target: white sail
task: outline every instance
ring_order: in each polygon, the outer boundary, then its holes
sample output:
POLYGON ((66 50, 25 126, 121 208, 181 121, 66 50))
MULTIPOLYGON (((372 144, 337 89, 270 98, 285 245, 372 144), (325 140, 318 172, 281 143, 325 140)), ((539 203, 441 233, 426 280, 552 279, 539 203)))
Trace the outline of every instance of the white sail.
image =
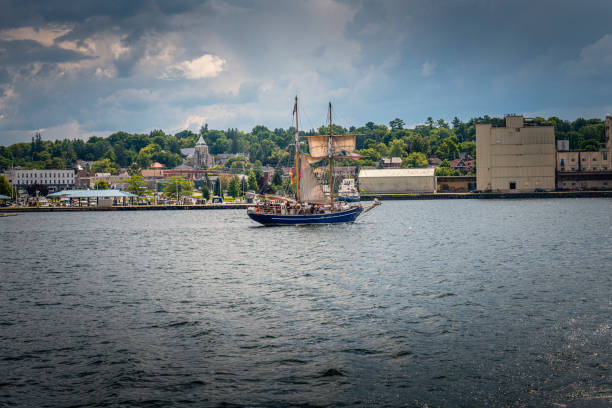
POLYGON ((302 157, 300 161, 300 170, 301 176, 300 178, 299 201, 304 202, 309 202, 324 203, 329 201, 329 199, 325 197, 321 186, 316 179, 312 170, 312 169, 307 160, 302 157))

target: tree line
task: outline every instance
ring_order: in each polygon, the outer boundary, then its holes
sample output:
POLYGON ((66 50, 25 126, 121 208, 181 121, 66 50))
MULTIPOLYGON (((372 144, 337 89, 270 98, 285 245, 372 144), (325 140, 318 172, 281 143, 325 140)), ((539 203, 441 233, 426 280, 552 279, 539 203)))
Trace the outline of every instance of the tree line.
MULTIPOLYGON (((272 130, 262 125, 255 126, 249 133, 237 129, 215 130, 203 125, 198 133, 186 129, 171 136, 160 130, 155 130, 147 134, 116 132, 107 137, 92 136, 86 141, 82 139, 45 141, 40 133, 36 133, 30 142, 17 143, 9 146, 0 146, 0 169, 5 170, 14 165, 39 169, 57 169, 74 168, 78 159, 93 162, 92 171, 116 174, 120 168, 142 169, 147 168, 154 162, 160 162, 171 168, 180 164, 183 160, 180 149, 194 147, 199 137, 203 137, 213 155, 224 153, 248 153, 249 158, 234 158, 226 163, 226 168, 247 174, 249 169, 266 165, 275 167, 291 165, 293 156, 291 152, 295 128, 277 128, 272 130)), ((490 123, 496 126, 504 126, 504 118, 484 116, 464 122, 456 117, 448 124, 443 118, 435 121, 430 116, 423 124, 407 130, 404 120, 396 118, 387 125, 368 122, 364 126, 346 128, 334 124, 334 134, 357 133, 357 149, 364 158, 347 160, 339 165, 377 166, 382 157, 402 157, 402 167, 421 167, 427 165, 427 158, 433 156, 449 161, 459 157, 462 152, 475 156, 475 124, 480 123, 490 123)), ((571 122, 554 117, 534 119, 540 123, 555 126, 556 139, 569 139, 571 149, 598 150, 604 141, 604 122, 599 119, 587 119, 579 118, 571 122)), ((300 132, 303 136, 328 132, 328 126, 322 126, 318 129, 300 132)))

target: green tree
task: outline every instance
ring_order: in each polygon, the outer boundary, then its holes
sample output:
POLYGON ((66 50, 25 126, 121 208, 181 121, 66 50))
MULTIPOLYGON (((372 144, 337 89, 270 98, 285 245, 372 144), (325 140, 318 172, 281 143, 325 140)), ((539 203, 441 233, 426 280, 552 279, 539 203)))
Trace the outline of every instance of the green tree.
POLYGON ((390 126, 392 130, 396 130, 403 129, 403 128, 405 124, 403 120, 399 118, 395 118, 395 119, 389 122, 389 126, 390 126))
POLYGON ((174 176, 169 178, 163 190, 167 197, 174 197, 191 196, 194 186, 192 181, 188 180, 181 176, 174 176))
POLYGON ((94 185, 94 189, 98 190, 102 190, 109 189, 109 186, 107 182, 103 180, 98 180, 94 185))
POLYGON ((580 142, 580 149, 590 151, 596 151, 600 149, 600 142, 596 139, 590 139, 580 142))
POLYGON ((234 175, 231 179, 229 184, 228 187, 228 193, 230 196, 235 198, 240 196, 240 183, 239 179, 237 175, 234 175))
POLYGON ((249 173, 248 180, 248 188, 249 190, 258 191, 258 185, 256 176, 254 171, 251 170, 249 173))
POLYGON ((400 139, 396 139, 396 140, 391 141, 389 155, 392 157, 402 157, 405 155, 406 149, 406 145, 404 141, 400 139))
POLYGON ((221 177, 218 177, 215 182, 215 186, 214 188, 215 194, 223 199, 223 187, 221 177))
POLYGON ((282 185, 282 170, 280 166, 277 166, 275 170, 274 174, 272 178, 272 184, 276 186, 278 186, 282 185))
POLYGON ((455 137, 450 137, 443 140, 440 144, 435 154, 438 158, 452 160, 459 156, 459 148, 456 141, 455 137))
POLYGON ((133 194, 138 195, 143 195, 147 189, 147 185, 144 177, 137 173, 131 175, 128 179, 124 181, 128 183, 127 191, 133 194))
POLYGON ((116 174, 118 170, 118 166, 109 159, 107 158, 94 162, 91 166, 91 171, 95 173, 105 173, 116 174))
POLYGON ((417 152, 413 152, 406 158, 402 162, 402 168, 418 168, 427 167, 428 163, 426 155, 423 153, 417 152))
POLYGON ((459 170, 453 170, 452 168, 448 167, 440 167, 435 169, 435 175, 438 176, 460 176, 461 174, 459 170))
POLYGON ((203 199, 207 200, 208 202, 211 198, 211 193, 209 188, 208 185, 204 184, 203 183, 201 190, 203 199))
POLYGON ((1 175, 0 176, 0 194, 8 196, 12 196, 13 194, 13 190, 7 178, 1 175))

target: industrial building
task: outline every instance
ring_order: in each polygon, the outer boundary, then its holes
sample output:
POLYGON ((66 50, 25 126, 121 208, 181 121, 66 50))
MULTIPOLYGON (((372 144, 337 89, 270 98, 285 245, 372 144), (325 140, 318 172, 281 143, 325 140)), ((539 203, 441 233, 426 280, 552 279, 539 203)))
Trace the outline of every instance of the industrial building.
POLYGON ((435 168, 419 168, 417 169, 365 169, 360 171, 359 176, 359 187, 366 194, 391 194, 414 193, 433 193, 435 190, 435 168))
POLYGON ((604 129, 604 136, 605 142, 604 146, 597 151, 569 151, 569 140, 559 140, 557 150, 557 188, 563 190, 587 190, 608 189, 612 188, 612 116, 608 115, 605 120, 604 129))
POLYGON ((527 120, 521 115, 506 115, 505 120, 505 127, 494 127, 490 124, 476 124, 477 174, 477 188, 482 191, 503 192, 532 192, 538 190, 555 190, 555 170, 556 156, 554 126, 541 126, 535 120, 527 120))

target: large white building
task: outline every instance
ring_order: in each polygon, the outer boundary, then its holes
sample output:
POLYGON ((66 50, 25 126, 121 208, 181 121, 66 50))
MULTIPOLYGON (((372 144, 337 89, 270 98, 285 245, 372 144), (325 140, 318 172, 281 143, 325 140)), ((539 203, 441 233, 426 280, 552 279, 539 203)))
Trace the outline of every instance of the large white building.
POLYGON ((24 189, 31 185, 45 185, 49 190, 49 192, 58 191, 64 189, 70 189, 74 188, 75 180, 75 174, 73 170, 61 170, 53 169, 45 170, 23 169, 13 169, 7 171, 4 175, 12 186, 19 189, 24 189))
POLYGON ((477 188, 482 191, 505 192, 532 192, 536 190, 555 190, 555 170, 556 156, 554 126, 542 126, 533 121, 526 121, 521 115, 508 115, 505 119, 505 127, 494 127, 490 124, 476 124, 477 174, 477 188))
POLYGON ((435 168, 413 168, 411 169, 362 169, 359 174, 359 186, 365 194, 395 194, 418 193, 433 193, 436 187, 435 168))

